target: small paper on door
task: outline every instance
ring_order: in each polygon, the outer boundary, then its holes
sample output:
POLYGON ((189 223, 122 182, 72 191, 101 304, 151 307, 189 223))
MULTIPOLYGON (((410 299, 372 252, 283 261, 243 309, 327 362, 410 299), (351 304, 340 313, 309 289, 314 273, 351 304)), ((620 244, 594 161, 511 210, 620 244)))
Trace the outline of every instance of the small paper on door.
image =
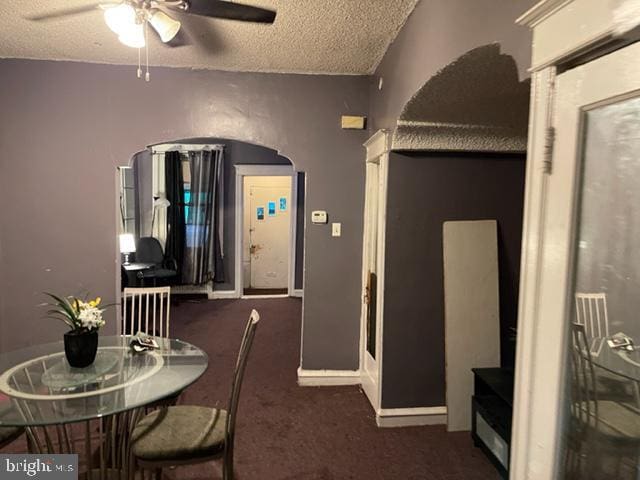
POLYGON ((276 203, 275 201, 272 201, 268 202, 268 215, 271 216, 275 216, 276 214, 276 203))
POLYGON ((287 207, 287 201, 286 197, 281 197, 279 200, 279 210, 282 212, 286 211, 287 207))
POLYGON ((264 207, 257 207, 257 220, 264 220, 264 207))

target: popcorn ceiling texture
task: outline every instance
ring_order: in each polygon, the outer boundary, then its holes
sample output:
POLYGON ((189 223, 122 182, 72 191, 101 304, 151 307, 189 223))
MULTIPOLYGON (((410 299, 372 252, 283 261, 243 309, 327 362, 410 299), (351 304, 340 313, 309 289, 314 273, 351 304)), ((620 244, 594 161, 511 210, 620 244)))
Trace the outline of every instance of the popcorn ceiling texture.
MULTIPOLYGON (((154 32, 150 32, 150 64, 154 65, 235 71, 371 75, 415 6, 418 0, 241 0, 245 3, 278 10, 278 15, 274 24, 270 26, 178 14, 174 15, 183 23, 183 32, 190 45, 173 48, 164 47, 154 32)), ((106 25, 99 10, 63 18, 35 21, 28 18, 70 8, 89 5, 93 0, 1 0, 0 5, 0 57, 80 61, 97 63, 136 64, 138 60, 137 51, 121 44, 106 25)))
POLYGON ((479 152, 526 152, 529 102, 529 80, 519 81, 517 66, 512 57, 500 53, 500 45, 492 44, 479 47, 468 52, 442 69, 425 83, 405 106, 399 118, 393 138, 392 149, 399 150, 472 151, 479 152))

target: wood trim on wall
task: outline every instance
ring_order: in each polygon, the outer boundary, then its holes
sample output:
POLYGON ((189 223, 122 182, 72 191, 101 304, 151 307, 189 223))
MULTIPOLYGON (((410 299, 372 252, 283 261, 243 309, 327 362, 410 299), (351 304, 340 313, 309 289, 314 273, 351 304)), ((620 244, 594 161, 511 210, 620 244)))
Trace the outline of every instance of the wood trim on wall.
POLYGON ((378 409, 376 416, 376 422, 378 427, 385 428, 406 427, 411 426, 438 425, 447 423, 447 406, 436 406, 434 407, 400 408, 394 409, 378 409))
POLYGON ((307 370, 299 367, 297 371, 298 381, 298 386, 330 386, 353 385, 360 385, 360 371, 358 370, 351 371, 347 370, 307 370))

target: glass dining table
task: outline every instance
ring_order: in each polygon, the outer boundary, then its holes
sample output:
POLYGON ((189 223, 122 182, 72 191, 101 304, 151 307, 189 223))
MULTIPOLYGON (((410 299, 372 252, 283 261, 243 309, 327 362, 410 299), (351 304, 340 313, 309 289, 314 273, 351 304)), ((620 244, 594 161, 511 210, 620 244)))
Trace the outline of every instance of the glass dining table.
POLYGON ((640 349, 634 346, 631 351, 624 349, 611 347, 608 343, 606 338, 599 338, 594 340, 591 346, 591 354, 592 362, 597 366, 605 370, 622 378, 625 378, 630 381, 640 383, 640 349))
POLYGON ((25 426, 29 448, 34 453, 79 453, 80 449, 84 455, 84 468, 88 478, 128 478, 131 473, 128 456, 129 435, 136 422, 150 405, 157 405, 177 394, 197 380, 208 368, 208 358, 205 352, 195 346, 180 340, 154 337, 159 345, 157 350, 136 353, 130 348, 131 336, 101 336, 97 355, 93 365, 82 369, 71 368, 67 363, 62 342, 34 346, 0 355, 0 426, 25 426))

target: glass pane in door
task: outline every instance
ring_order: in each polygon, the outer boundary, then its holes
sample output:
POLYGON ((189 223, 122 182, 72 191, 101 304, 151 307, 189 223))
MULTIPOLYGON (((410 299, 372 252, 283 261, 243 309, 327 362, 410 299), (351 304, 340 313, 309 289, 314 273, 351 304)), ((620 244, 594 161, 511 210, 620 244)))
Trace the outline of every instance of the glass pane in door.
POLYGON ((640 425, 640 271, 640 98, 628 98, 614 103, 588 110, 583 115, 582 155, 577 215, 574 274, 567 347, 566 388, 562 407, 564 412, 561 464, 562 479, 639 479, 640 425))
POLYGON ((377 312, 377 253, 378 217, 379 168, 379 165, 374 163, 367 163, 366 192, 366 237, 365 241, 367 272, 365 297, 366 307, 366 350, 374 360, 376 356, 377 312))

